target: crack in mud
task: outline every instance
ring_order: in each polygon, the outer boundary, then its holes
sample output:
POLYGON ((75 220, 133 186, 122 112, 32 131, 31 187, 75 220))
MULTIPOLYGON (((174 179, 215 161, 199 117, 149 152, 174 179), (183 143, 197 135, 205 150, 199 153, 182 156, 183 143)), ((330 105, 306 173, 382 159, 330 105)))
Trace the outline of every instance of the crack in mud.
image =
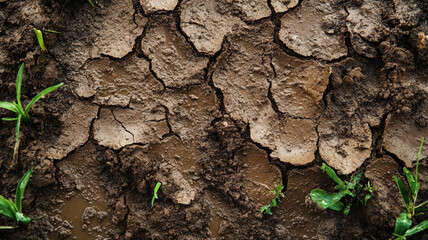
POLYGON ((121 126, 124 130, 132 135, 132 142, 135 142, 135 137, 133 133, 126 128, 122 122, 117 119, 115 115, 113 110, 109 109, 110 110, 115 121, 117 121, 121 126))

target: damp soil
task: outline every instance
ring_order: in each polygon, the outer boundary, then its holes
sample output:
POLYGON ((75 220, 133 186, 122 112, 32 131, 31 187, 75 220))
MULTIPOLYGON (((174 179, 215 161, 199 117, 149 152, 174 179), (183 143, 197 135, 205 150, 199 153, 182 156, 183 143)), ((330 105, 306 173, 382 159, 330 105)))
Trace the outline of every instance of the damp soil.
MULTIPOLYGON (((0 121, 0 193, 7 198, 14 198, 14 189, 21 176, 33 166, 34 170, 23 201, 23 211, 31 217, 45 217, 13 230, 0 231, 0 239, 98 239, 391 239, 396 219, 404 207, 393 179, 394 175, 403 178, 402 167, 414 170, 420 139, 428 136, 428 5, 424 0, 360 1, 295 0, 291 1, 268 0, 242 1, 210 0, 96 0, 94 8, 85 0, 62 1, 50 0, 0 0, 0 101, 12 101, 15 97, 15 78, 20 64, 25 63, 21 99, 25 103, 45 88, 64 81, 63 86, 38 102, 30 111, 32 122, 21 126, 19 160, 13 161, 15 123, 0 121), (314 187, 333 191, 334 182, 320 169, 324 161, 345 178, 364 170, 363 182, 370 181, 375 189, 368 205, 353 204, 349 215, 322 209, 310 200, 309 193, 314 187), (259 209, 274 197, 269 191, 283 183, 285 196, 271 215, 262 215, 259 209), (42 53, 33 32, 34 27, 42 30, 48 53, 42 53), (152 207, 153 190, 159 181, 162 185, 152 207)), ((421 202, 428 198, 428 145, 424 145, 420 168, 421 202)), ((4 216, 0 216, 0 225, 14 224, 4 216)), ((427 239, 427 233, 421 233, 412 239, 427 239)), ((13 117, 1 108, 0 117, 13 117)))

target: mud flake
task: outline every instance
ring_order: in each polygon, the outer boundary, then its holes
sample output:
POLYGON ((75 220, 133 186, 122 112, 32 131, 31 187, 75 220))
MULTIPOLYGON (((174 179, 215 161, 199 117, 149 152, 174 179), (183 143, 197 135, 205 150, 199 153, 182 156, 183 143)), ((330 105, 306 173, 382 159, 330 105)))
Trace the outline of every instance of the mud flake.
POLYGON ((155 139, 161 139, 163 135, 168 133, 169 129, 166 122, 165 116, 165 112, 164 108, 160 107, 156 108, 152 108, 142 105, 133 104, 131 109, 124 109, 122 108, 114 109, 113 112, 115 119, 120 122, 125 129, 132 134, 133 138, 133 143, 148 143, 155 139))
POLYGON ((89 137, 89 132, 91 123, 94 118, 96 118, 98 110, 98 106, 80 101, 75 101, 74 103, 66 113, 62 117, 61 115, 60 121, 63 122, 62 133, 59 138, 55 143, 55 144, 49 147, 46 154, 48 158, 52 158, 58 160, 63 158, 69 154, 72 151, 83 145, 87 141, 89 137))
POLYGON ((419 22, 420 17, 423 12, 423 7, 418 4, 418 2, 409 1, 397 0, 393 0, 395 11, 395 18, 399 20, 400 24, 405 26, 408 27, 412 27, 416 26, 419 22))
POLYGON ((273 76, 273 71, 270 66, 270 59, 265 52, 271 48, 269 40, 273 40, 273 27, 271 23, 266 23, 262 25, 254 28, 247 28, 248 32, 245 32, 232 37, 231 40, 234 44, 230 47, 229 54, 225 57, 219 59, 219 63, 212 76, 214 85, 221 90, 224 96, 224 102, 226 110, 234 119, 238 119, 244 122, 249 122, 254 121, 258 118, 260 110, 271 103, 268 98, 269 78, 273 76), (250 44, 248 38, 252 39, 250 44))
POLYGON ((329 165, 337 170, 342 174, 349 174, 355 171, 366 159, 370 157, 372 140, 372 134, 368 123, 365 123, 359 120, 353 120, 350 127, 351 129, 349 135, 341 135, 339 132, 341 127, 336 125, 329 119, 322 117, 318 126, 319 135, 320 139, 319 146, 320 155, 327 163, 329 165))
POLYGON ((316 126, 314 121, 309 119, 297 119, 289 118, 278 120, 276 113, 269 109, 263 114, 261 114, 260 118, 253 123, 250 123, 250 133, 253 140, 272 150, 271 156, 277 158, 281 161, 290 163, 294 165, 303 165, 312 162, 315 158, 315 152, 317 148, 317 139, 316 126))
POLYGON ((276 76, 271 80, 272 84, 271 90, 279 111, 288 115, 295 117, 314 118, 319 115, 322 108, 322 104, 321 100, 329 82, 329 77, 328 68, 315 61, 305 61, 282 53, 275 56, 272 60, 272 64, 275 69, 276 76))
POLYGON ((96 19, 91 11, 79 10, 79 17, 72 18, 69 23, 65 25, 66 29, 64 31, 73 36, 58 44, 52 47, 52 51, 67 67, 77 71, 89 59, 98 58, 103 55, 107 55, 116 58, 122 58, 133 50, 135 39, 142 34, 146 21, 141 15, 136 14, 134 23, 134 9, 132 0, 113 0, 108 3, 102 8, 98 8, 96 19))
POLYGON ((225 13, 220 13, 217 9, 218 2, 214 0, 201 1, 197 0, 186 0, 181 5, 180 24, 182 29, 192 42, 198 51, 206 54, 213 55, 221 49, 224 36, 232 32, 233 26, 241 24, 242 21, 237 17, 232 16, 225 13))
MULTIPOLYGON (((185 85, 199 83, 202 81, 204 74, 204 69, 207 65, 209 59, 205 57, 199 57, 195 55, 183 36, 179 35, 175 29, 170 30, 162 26, 157 26, 148 30, 141 44, 144 54, 148 56, 151 60, 153 70, 160 79, 169 87, 181 87, 185 85)), ((174 25, 173 20, 170 20, 170 26, 174 25)))
POLYGON ((265 18, 270 16, 271 12, 268 5, 266 0, 240 0, 236 1, 232 1, 235 6, 239 9, 239 11, 243 13, 245 15, 241 18, 246 21, 255 21, 260 19, 265 18))
POLYGON ((275 166, 270 164, 268 157, 265 151, 262 150, 253 144, 249 144, 240 150, 236 153, 235 157, 238 161, 242 161, 245 165, 244 169, 245 177, 244 181, 249 195, 254 201, 258 208, 268 204, 272 198, 272 194, 268 194, 270 190, 274 189, 278 184, 282 182, 281 173, 279 169, 275 166))
POLYGON ((363 38, 368 41, 374 42, 378 42, 382 40, 388 33, 389 29, 382 24, 382 10, 383 6, 382 2, 374 0, 365 1, 360 7, 348 8, 349 15, 346 17, 348 30, 352 33, 360 35, 363 38))
POLYGON ((140 0, 141 5, 146 13, 152 13, 158 11, 173 11, 176 6, 178 2, 178 0, 140 0))
POLYGON ((281 28, 279 34, 280 40, 288 47, 297 53, 306 57, 311 56, 330 61, 347 55, 347 51, 344 36, 338 30, 341 21, 346 13, 336 4, 332 2, 324 0, 310 0, 308 1, 303 1, 300 7, 294 11, 284 15, 281 19, 281 28))
POLYGON ((218 105, 216 95, 210 87, 206 85, 202 85, 198 86, 190 86, 186 92, 173 92, 167 91, 164 98, 164 104, 169 110, 168 120, 171 126, 173 132, 177 133, 183 141, 190 142, 200 139, 201 136, 205 136, 205 131, 207 127, 209 127, 213 119, 219 116, 218 105))
POLYGON ((124 128, 115 118, 111 110, 110 109, 102 108, 100 111, 100 115, 98 119, 94 123, 93 131, 94 133, 94 138, 100 145, 115 149, 116 150, 121 148, 134 142, 133 135, 124 128))
MULTIPOLYGON (((314 158, 314 153, 316 149, 317 136, 314 121, 306 119, 295 119, 289 118, 283 119, 273 110, 272 105, 268 97, 268 92, 270 83, 269 80, 276 81, 274 72, 271 66, 270 50, 276 50, 269 41, 273 35, 273 26, 269 23, 265 23, 253 28, 249 28, 244 32, 231 37, 233 44, 230 48, 227 58, 221 58, 213 74, 213 84, 220 89, 224 96, 224 102, 226 110, 232 118, 244 122, 248 122, 250 126, 250 133, 253 140, 272 150, 272 156, 277 157, 282 161, 300 165, 311 162, 314 158), (253 39, 250 44, 247 39, 253 39)), ((285 72, 280 78, 286 76, 285 72)))
POLYGON ((181 141, 177 136, 171 136, 159 142, 153 143, 151 146, 152 151, 159 155, 163 158, 174 159, 181 165, 183 170, 188 170, 194 166, 195 162, 198 158, 198 150, 195 141, 181 141))
POLYGON ((73 73, 71 77, 75 82, 75 91, 78 96, 86 98, 94 97, 94 103, 108 105, 123 106, 127 106, 131 100, 144 102, 158 98, 154 97, 161 92, 163 88, 162 84, 151 75, 148 62, 141 58, 134 56, 122 62, 116 62, 104 57, 96 60, 91 61, 79 72, 73 73))
MULTIPOLYGON (((418 107, 419 108, 415 114, 409 115, 392 114, 387 117, 385 129, 383 136, 383 147, 388 151, 396 155, 399 159, 403 161, 407 167, 412 167, 417 159, 417 154, 420 146, 421 138, 423 137, 427 138, 428 134, 428 101, 426 101, 418 107)), ((428 157, 428 144, 425 143, 422 151, 421 158, 428 157)))
POLYGON ((275 11, 275 12, 280 13, 286 12, 290 9, 296 7, 299 2, 299 0, 290 0, 286 1, 282 0, 272 0, 271 3, 275 11))

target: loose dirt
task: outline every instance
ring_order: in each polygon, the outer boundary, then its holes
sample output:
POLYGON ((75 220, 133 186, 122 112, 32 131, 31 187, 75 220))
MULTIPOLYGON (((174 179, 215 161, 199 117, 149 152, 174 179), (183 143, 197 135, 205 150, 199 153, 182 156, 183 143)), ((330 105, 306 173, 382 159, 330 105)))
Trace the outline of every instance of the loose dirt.
MULTIPOLYGON (((389 239, 394 229, 395 219, 404 207, 393 179, 394 175, 403 179, 402 167, 414 168, 421 137, 428 137, 428 4, 424 1, 395 0, 391 1, 263 0, 252 1, 206 0, 97 0, 93 8, 87 0, 73 1, 39 0, 30 1, 0 0, 0 101, 12 101, 15 97, 15 79, 20 63, 26 63, 21 96, 25 104, 40 91, 62 81, 65 85, 38 102, 30 111, 32 122, 21 126, 19 162, 12 161, 15 122, 0 121, 0 194, 12 199, 17 182, 30 167, 35 168, 25 194, 23 209, 31 218, 44 214, 44 218, 14 230, 0 231, 0 239, 335 239, 389 239), (320 168, 323 161, 329 164, 343 178, 364 170, 363 182, 371 181, 375 191, 366 208, 360 203, 354 203, 348 216, 332 210, 323 210, 310 199, 309 193, 314 187, 334 191, 334 183, 320 168), (283 183, 285 196, 271 215, 262 215, 259 208, 268 204, 274 195, 268 192, 283 183), (32 28, 42 29, 48 53, 41 53, 32 28), (162 183, 157 199, 151 207, 154 188, 158 182, 162 183), (56 35, 43 29, 59 31, 56 35)), ((428 145, 424 145, 420 169, 421 186, 420 201, 428 198, 428 145)), ((0 216, 0 225, 14 224, 4 216, 0 216)), ((12 117, 10 113, 1 108, 0 117, 12 117)), ((422 232, 413 239, 427 238, 422 232)))

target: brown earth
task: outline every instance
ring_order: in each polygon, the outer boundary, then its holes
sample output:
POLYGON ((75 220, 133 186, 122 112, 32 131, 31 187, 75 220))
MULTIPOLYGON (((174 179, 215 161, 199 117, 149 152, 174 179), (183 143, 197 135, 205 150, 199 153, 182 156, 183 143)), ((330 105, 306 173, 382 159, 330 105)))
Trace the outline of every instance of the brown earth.
MULTIPOLYGON (((43 219, 14 230, 0 231, 0 239, 389 239, 393 230, 396 217, 404 207, 392 176, 401 176, 403 166, 414 168, 420 139, 428 135, 428 2, 421 0, 363 1, 291 0, 238 0, 98 0, 94 8, 85 0, 73 0, 66 3, 53 0, 0 0, 0 101, 12 101, 15 97, 15 79, 19 64, 26 63, 21 96, 25 103, 44 88, 64 81, 64 86, 44 98, 30 112, 32 123, 21 126, 19 161, 15 163, 12 158, 14 143, 14 122, 0 122, 0 195, 13 198, 16 185, 22 175, 34 166, 34 172, 24 198, 23 211, 32 217, 44 215, 43 219), (374 184, 373 197, 366 207, 354 203, 349 216, 330 210, 322 210, 310 199, 309 193, 314 187, 333 190, 334 182, 319 168, 324 161, 344 176, 365 170, 363 181, 374 184), (259 214, 260 207, 269 203, 272 196, 268 191, 283 182, 285 196, 272 216, 259 214), (43 32, 48 54, 41 53, 32 27, 54 30, 62 33, 43 32), (153 207, 151 201, 156 182, 163 183, 153 207)), ((421 188, 420 201, 428 198, 428 145, 424 146, 420 170, 421 188)), ((14 224, 1 215, 0 225, 14 224)), ((1 117, 12 116, 5 110, 0 110, 1 117)), ((413 239, 427 238, 426 234, 420 234, 413 239)))

